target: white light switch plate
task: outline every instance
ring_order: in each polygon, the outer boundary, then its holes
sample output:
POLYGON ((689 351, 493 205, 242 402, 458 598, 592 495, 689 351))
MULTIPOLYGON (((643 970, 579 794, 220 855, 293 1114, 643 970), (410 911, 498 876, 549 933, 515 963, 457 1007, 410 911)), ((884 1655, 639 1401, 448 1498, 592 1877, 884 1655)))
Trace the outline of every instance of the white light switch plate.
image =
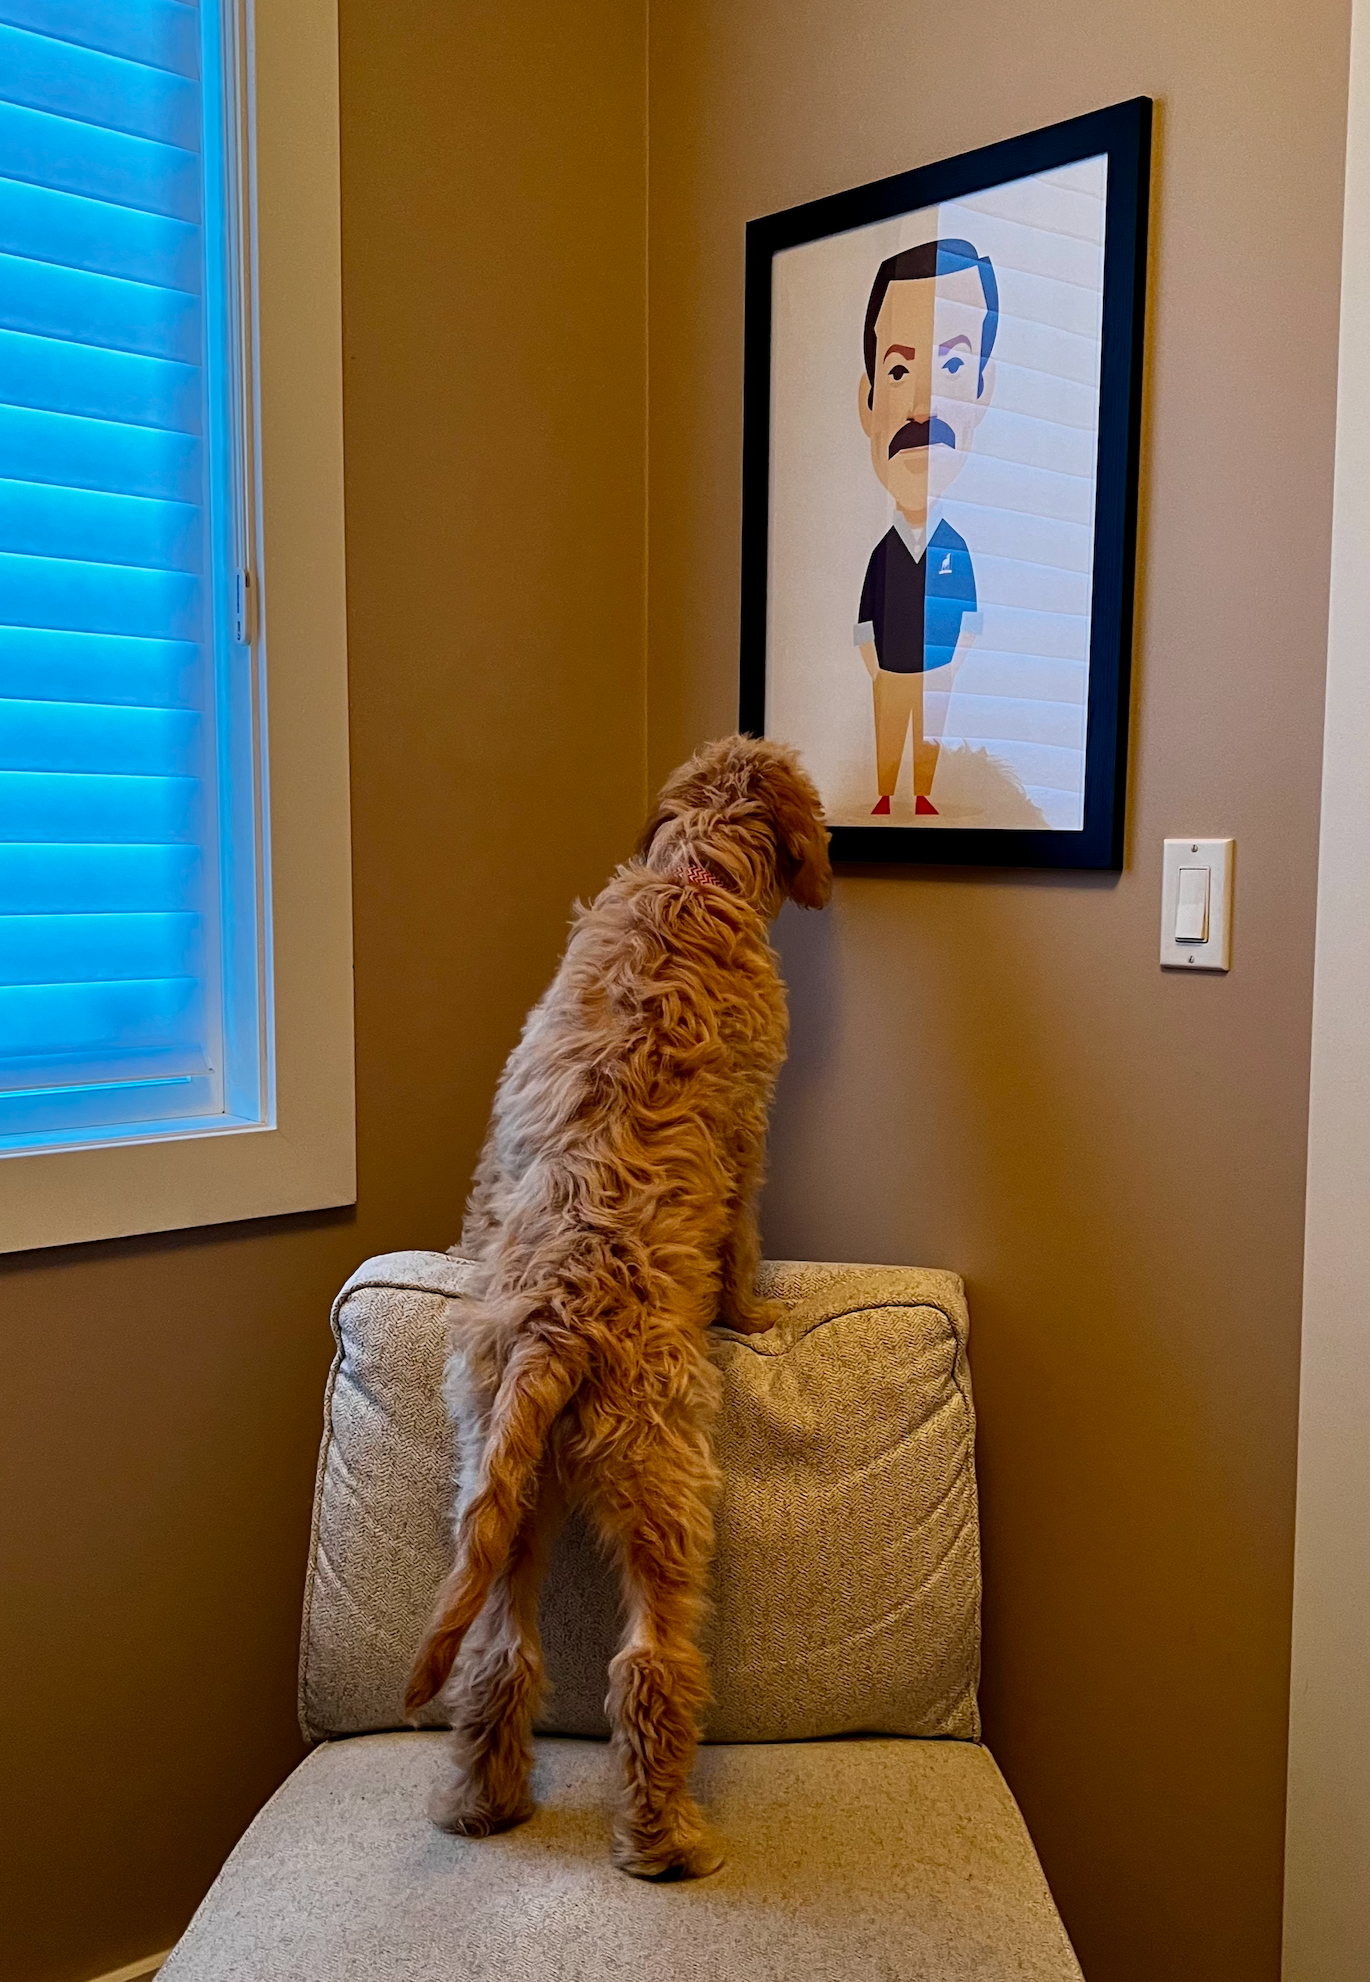
POLYGON ((1229 839, 1167 839, 1164 844, 1160 959, 1162 966, 1188 970, 1230 970, 1235 840, 1229 839), (1177 940, 1175 934, 1179 903, 1181 869, 1208 868, 1209 872, 1207 939, 1202 941, 1177 940))

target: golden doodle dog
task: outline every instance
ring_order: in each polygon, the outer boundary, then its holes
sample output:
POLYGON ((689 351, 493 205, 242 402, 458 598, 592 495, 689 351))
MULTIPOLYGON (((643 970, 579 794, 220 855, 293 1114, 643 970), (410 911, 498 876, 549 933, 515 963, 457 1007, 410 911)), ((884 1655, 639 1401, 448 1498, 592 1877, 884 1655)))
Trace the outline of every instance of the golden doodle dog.
POLYGON ((531 1723, 544 1681, 535 1605, 549 1541, 568 1503, 582 1507, 620 1569, 627 1622, 606 1702, 622 1779, 615 1815, 615 1863, 642 1878, 702 1876, 724 1857, 688 1790, 708 1680, 697 1640, 711 1552, 716 1481, 709 1434, 719 1388, 705 1333, 716 1317, 735 1330, 761 1332, 777 1318, 752 1288, 759 1253, 754 1204, 762 1178, 769 1103, 786 1048, 786 999, 766 927, 786 898, 811 909, 826 903, 832 880, 820 799, 792 752, 773 741, 734 736, 707 746, 667 781, 637 853, 577 917, 556 978, 532 1012, 502 1075, 464 1226, 463 1251, 478 1263, 446 1370, 445 1393, 463 1463, 455 1519, 456 1566, 442 1587, 405 1696, 410 1717, 447 1687, 454 1767, 436 1791, 430 1814, 445 1830, 482 1837, 530 1815, 531 1723))

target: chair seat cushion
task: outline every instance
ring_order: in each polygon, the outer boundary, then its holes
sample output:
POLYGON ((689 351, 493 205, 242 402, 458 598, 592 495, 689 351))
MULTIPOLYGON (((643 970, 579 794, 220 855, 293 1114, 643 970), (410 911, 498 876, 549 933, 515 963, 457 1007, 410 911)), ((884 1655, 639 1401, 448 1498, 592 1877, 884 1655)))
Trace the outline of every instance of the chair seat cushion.
POLYGON ((553 1739, 539 1743, 538 1812, 528 1824, 496 1838, 472 1842, 438 1833, 423 1815, 427 1789, 442 1761, 440 1735, 413 1733, 363 1736, 320 1746, 287 1781, 240 1842, 162 1973, 162 1982, 546 1982, 866 1982, 1082 1982, 1021 1816, 989 1752, 977 1744, 882 1738, 776 1745, 718 1745, 701 1753, 696 1785, 728 1842, 729 1858, 719 1875, 695 1884, 645 1885, 612 1869, 604 1809, 613 1761, 602 1742, 553 1739))

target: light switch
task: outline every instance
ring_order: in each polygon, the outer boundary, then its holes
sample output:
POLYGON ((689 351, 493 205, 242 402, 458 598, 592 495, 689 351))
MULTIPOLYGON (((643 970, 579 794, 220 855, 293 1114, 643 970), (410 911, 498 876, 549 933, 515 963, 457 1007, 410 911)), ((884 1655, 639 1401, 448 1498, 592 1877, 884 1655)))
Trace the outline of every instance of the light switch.
POLYGON ((1210 869, 1206 866, 1181 866, 1179 876, 1174 938, 1178 942, 1206 942, 1208 935, 1208 916, 1210 889, 1210 869))
POLYGON ((1168 839, 1164 843, 1160 960, 1163 966, 1190 970, 1227 971, 1231 964, 1231 935, 1235 847, 1233 839, 1193 839, 1168 839))

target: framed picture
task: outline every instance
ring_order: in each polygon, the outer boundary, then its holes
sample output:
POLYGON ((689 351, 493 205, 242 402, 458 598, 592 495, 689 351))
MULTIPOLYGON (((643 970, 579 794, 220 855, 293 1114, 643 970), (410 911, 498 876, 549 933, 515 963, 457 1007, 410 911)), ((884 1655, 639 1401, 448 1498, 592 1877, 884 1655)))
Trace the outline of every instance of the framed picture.
POLYGON ((1122 866, 1152 104, 1142 98, 752 222, 747 227, 741 727, 796 743, 825 800, 836 860, 1117 868, 1122 866))

